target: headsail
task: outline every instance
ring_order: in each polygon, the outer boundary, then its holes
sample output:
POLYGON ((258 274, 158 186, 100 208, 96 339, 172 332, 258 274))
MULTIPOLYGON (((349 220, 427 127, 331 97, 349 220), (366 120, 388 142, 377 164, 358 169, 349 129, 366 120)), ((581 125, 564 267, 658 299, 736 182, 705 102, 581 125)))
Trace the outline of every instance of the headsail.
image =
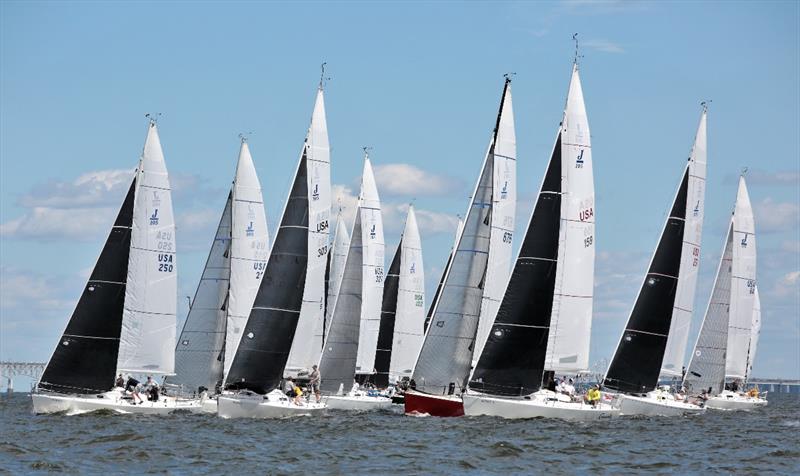
POLYGON ((727 348, 726 377, 736 379, 744 379, 747 375, 749 342, 751 338, 755 292, 756 292, 756 240, 752 207, 743 175, 739 181, 734 217, 733 236, 733 251, 730 318, 729 322, 727 348))
POLYGON ((249 149, 247 142, 242 140, 232 193, 232 224, 230 252, 230 287, 227 305, 227 317, 224 362, 224 374, 228 372, 241 339, 242 333, 251 310, 263 276, 269 251, 269 237, 261 187, 249 149))
POLYGON ((438 302, 442 287, 456 249, 464 226, 464 222, 459 216, 453 245, 449 253, 447 261, 443 270, 432 300, 431 301, 424 323, 423 330, 423 336, 427 331, 428 325, 438 302))
POLYGON ((63 393, 101 393, 109 390, 113 387, 119 347, 130 244, 136 182, 134 178, 103 248, 73 313, 38 383, 38 388, 63 393))
POLYGON ((560 220, 558 246, 558 264, 556 268, 553 303, 550 318, 545 368, 556 372, 575 373, 588 370, 592 319, 595 251, 594 240, 595 209, 592 153, 590 132, 578 68, 576 63, 572 72, 560 134, 561 182, 560 220))
POLYGON ((707 154, 707 112, 704 105, 694 143, 689 160, 689 173, 685 219, 683 248, 681 256, 680 275, 665 353, 661 369, 661 375, 673 377, 681 377, 693 310, 701 250, 701 242, 705 200, 705 189, 707 154))
POLYGON ((493 161, 493 185, 491 219, 491 233, 480 315, 473 355, 473 368, 482 350, 501 302, 509 276, 512 257, 512 247, 515 224, 516 198, 516 141, 510 79, 506 79, 502 101, 488 160, 493 161))
POLYGON ((325 291, 324 274, 327 258, 331 198, 330 193, 330 152, 326 119, 323 90, 321 85, 317 92, 311 123, 306 138, 306 152, 309 196, 308 207, 309 219, 308 251, 308 269, 303 296, 303 306, 297 326, 297 337, 293 344, 286 367, 286 373, 291 375, 308 369, 319 360, 323 339, 325 291))
MULTIPOLYGON (((678 327, 684 326, 690 318, 696 279, 696 269, 699 264, 700 231, 697 226, 701 222, 694 220, 695 208, 701 218, 702 200, 701 186, 705 185, 699 178, 704 176, 704 164, 699 161, 705 154, 692 154, 684 170, 683 175, 671 209, 638 296, 604 380, 603 385, 610 389, 631 393, 648 392, 656 387, 664 359, 673 319, 678 314, 678 327), (695 199, 694 207, 689 203, 695 199), (692 224, 695 228, 689 229, 692 224)), ((698 137, 704 138, 706 112, 704 107, 698 137)), ((686 344, 676 341, 675 349, 686 344)), ((677 352, 682 360, 683 349, 677 352)))
POLYGON ((365 158, 358 212, 361 218, 361 227, 363 252, 362 279, 363 288, 361 310, 361 318, 356 373, 367 374, 373 373, 380 320, 384 275, 384 239, 381 207, 376 184, 369 157, 365 153, 365 158))
POLYGON ((172 374, 174 370, 177 292, 175 241, 175 228, 168 175, 155 122, 151 121, 137 172, 125 298, 117 366, 119 371, 154 374, 172 374))

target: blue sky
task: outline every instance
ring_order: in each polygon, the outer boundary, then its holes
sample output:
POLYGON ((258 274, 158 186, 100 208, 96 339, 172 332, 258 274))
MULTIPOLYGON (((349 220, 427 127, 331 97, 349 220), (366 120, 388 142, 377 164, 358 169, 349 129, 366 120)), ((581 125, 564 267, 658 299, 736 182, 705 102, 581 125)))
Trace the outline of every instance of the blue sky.
MULTIPOLYGON (((756 215, 763 328, 754 374, 800 378, 800 188, 798 6, 796 2, 651 2, 578 0, 528 3, 369 3, 149 2, 129 3, 4 1, 0 10, 0 359, 46 361, 77 299, 124 194, 145 137, 145 112, 162 112, 161 137, 174 188, 178 230, 180 296, 193 294, 233 174, 240 131, 254 131, 249 142, 264 189, 269 222, 273 226, 282 207, 310 116, 321 61, 328 62, 327 108, 332 150, 332 180, 347 206, 357 191, 363 146, 369 144, 385 209, 387 256, 394 252, 406 204, 413 198, 419 211, 428 290, 434 288, 452 241, 455 215, 464 211, 493 126, 505 72, 517 72, 513 84, 518 146, 518 232, 524 227, 560 120, 573 53, 572 33, 580 32, 582 79, 592 133, 597 201, 597 280, 591 361, 609 358, 630 310, 693 140, 702 100, 710 98, 708 190, 701 274, 695 307, 695 329, 705 309, 741 167, 746 167, 756 215)), ((180 299, 179 322, 187 310, 180 299)))

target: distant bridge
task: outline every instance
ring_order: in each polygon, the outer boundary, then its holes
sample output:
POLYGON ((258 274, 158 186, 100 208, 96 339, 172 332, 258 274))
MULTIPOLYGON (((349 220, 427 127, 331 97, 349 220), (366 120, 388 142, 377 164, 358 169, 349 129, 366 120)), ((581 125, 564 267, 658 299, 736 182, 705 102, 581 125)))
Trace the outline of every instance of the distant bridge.
POLYGON ((766 378, 752 378, 747 382, 750 384, 758 385, 763 392, 764 390, 777 393, 800 393, 800 380, 794 379, 766 378))
POLYGON ((13 392, 13 379, 18 376, 23 377, 27 377, 37 382, 39 378, 44 370, 46 363, 32 362, 14 362, 0 361, 0 377, 5 378, 6 380, 8 392, 13 392))

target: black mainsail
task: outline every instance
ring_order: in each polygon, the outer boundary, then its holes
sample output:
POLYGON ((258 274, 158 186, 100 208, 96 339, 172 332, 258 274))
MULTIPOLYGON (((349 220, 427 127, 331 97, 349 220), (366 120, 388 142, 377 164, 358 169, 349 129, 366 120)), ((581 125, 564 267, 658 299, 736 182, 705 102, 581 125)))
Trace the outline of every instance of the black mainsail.
POLYGON ((374 367, 376 371, 374 382, 378 388, 386 388, 389 383, 389 375, 393 342, 399 288, 401 252, 403 243, 401 238, 384 282, 381 314, 374 367))
POLYGON ((657 385, 669 333, 678 284, 683 244, 689 176, 689 165, 687 165, 671 210, 633 309, 603 382, 606 388, 625 393, 645 393, 654 389, 657 385))
POLYGON ((113 388, 117 364, 127 277, 136 182, 134 178, 96 264, 64 332, 38 384, 38 389, 64 393, 94 394, 106 392, 113 388))
POLYGON ((301 308, 306 276, 308 257, 308 235, 309 213, 306 145, 303 152, 266 267, 261 283, 230 370, 226 378, 225 389, 246 389, 264 395, 279 386, 293 341, 301 308))
POLYGON ((544 369, 556 275, 561 214, 561 134, 556 141, 542 186, 506 291, 469 386, 476 391, 493 395, 514 396, 531 394, 540 388, 544 369))

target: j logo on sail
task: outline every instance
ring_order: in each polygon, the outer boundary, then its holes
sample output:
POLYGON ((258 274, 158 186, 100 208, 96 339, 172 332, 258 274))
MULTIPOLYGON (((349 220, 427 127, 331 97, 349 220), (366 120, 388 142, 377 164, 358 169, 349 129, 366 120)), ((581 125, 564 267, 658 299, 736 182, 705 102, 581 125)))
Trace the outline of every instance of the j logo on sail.
POLYGON ((506 181, 503 186, 501 190, 501 199, 506 199, 508 194, 508 190, 507 189, 508 185, 508 181, 506 181))
POLYGON ((741 246, 742 248, 746 248, 747 246, 747 235, 746 233, 744 237, 741 241, 741 246))
POLYGON ((150 217, 150 224, 151 226, 156 225, 158 225, 159 221, 158 213, 158 209, 156 208, 153 213, 150 217))
POLYGON ((312 200, 315 201, 319 200, 319 191, 318 189, 319 185, 315 183, 314 188, 312 194, 312 200))
POLYGON ((415 263, 412 263, 411 267, 410 268, 410 274, 415 274, 415 263))
POLYGON ((247 227, 246 230, 246 236, 250 237, 254 236, 254 232, 253 221, 251 221, 247 227))
POLYGON ((581 150, 576 160, 576 168, 582 168, 584 163, 583 157, 584 151, 585 150, 581 150))
POLYGON ((699 205, 700 201, 698 200, 696 205, 693 210, 693 216, 696 217, 699 215, 699 205))
POLYGON ((370 235, 371 239, 375 239, 376 237, 376 233, 375 228, 376 230, 376 226, 377 225, 373 224, 371 229, 370 231, 370 235))

